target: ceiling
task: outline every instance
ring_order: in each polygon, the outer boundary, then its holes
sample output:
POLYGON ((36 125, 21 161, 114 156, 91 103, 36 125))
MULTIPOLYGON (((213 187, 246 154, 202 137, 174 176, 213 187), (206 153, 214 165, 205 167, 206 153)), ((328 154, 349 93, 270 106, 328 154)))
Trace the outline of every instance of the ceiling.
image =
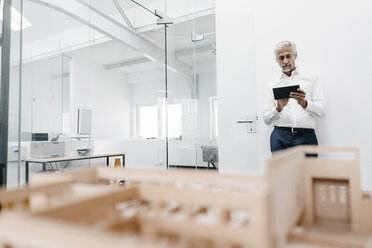
POLYGON ((32 26, 23 30, 23 42, 27 42, 39 39, 59 33, 81 25, 81 24, 73 19, 61 13, 56 10, 39 5, 29 1, 25 0, 23 9, 25 18, 32 24, 32 26))
MULTIPOLYGON (((85 2, 90 4, 93 7, 99 10, 108 15, 112 15, 117 13, 118 11, 115 5, 112 0, 84 0, 85 2)), ((117 0, 117 1, 124 10, 126 10, 138 7, 138 5, 134 3, 130 0, 117 0)), ((135 1, 141 4, 146 5, 151 2, 155 2, 155 0, 137 0, 135 1)))
MULTIPOLYGON (((168 53, 168 58, 174 58, 175 56, 192 68, 194 66, 194 62, 215 59, 214 49, 215 39, 215 19, 214 15, 209 15, 192 20, 170 25, 167 31, 168 53), (194 29, 197 34, 205 34, 204 40, 196 42, 191 42, 191 34, 194 29)), ((82 24, 63 14, 53 9, 42 6, 26 0, 24 3, 24 16, 32 23, 31 27, 24 29, 23 34, 23 42, 29 42, 49 36, 57 34, 82 25, 82 24)), ((105 65, 127 61, 131 61, 143 57, 141 53, 133 50, 118 42, 114 41, 110 41, 96 45, 90 47, 91 59, 98 63, 105 65)), ((150 61, 144 62, 116 68, 124 73, 132 73, 155 69, 163 67, 161 63, 150 61)), ((109 15, 117 14, 117 10, 111 0, 84 0, 92 6, 109 15)), ((147 31, 139 34, 164 50, 164 28, 147 31)), ((123 8, 126 9, 137 7, 129 0, 118 0, 123 8)), ((141 3, 148 3, 155 0, 137 0, 141 3)))
MULTIPOLYGON (((58 11, 52 8, 49 8, 33 2, 31 1, 25 0, 23 8, 25 17, 32 25, 31 27, 24 29, 23 36, 24 42, 40 39, 51 35, 56 34, 81 25, 82 24, 58 11)), ((112 0, 82 0, 89 4, 93 7, 110 16, 114 15, 118 15, 118 11, 114 4, 112 0)), ((131 0, 117 0, 125 11, 137 7, 131 0)), ((140 0, 139 3, 148 3, 156 0, 140 0)), ((14 5, 14 6, 19 12, 20 6, 14 5)), ((66 0, 67 4, 70 0, 66 0)))

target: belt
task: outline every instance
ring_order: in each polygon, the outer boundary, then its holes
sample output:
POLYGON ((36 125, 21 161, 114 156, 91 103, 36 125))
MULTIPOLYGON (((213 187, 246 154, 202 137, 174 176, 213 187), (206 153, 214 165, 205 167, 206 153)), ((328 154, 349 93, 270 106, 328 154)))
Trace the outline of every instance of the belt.
POLYGON ((308 128, 303 128, 289 127, 275 126, 276 129, 282 130, 294 133, 311 133, 315 132, 314 129, 308 128))

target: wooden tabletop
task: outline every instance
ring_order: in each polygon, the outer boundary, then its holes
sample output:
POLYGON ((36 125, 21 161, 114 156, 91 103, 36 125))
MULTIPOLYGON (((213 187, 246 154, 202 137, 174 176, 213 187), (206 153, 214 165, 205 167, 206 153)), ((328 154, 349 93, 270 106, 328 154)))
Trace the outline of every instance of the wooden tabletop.
POLYGON ((78 155, 71 155, 55 157, 48 157, 44 158, 30 157, 25 159, 25 162, 41 163, 56 162, 64 161, 77 160, 87 159, 94 158, 113 157, 116 156, 125 156, 125 153, 123 152, 119 152, 121 153, 104 153, 85 155, 80 156, 78 155))

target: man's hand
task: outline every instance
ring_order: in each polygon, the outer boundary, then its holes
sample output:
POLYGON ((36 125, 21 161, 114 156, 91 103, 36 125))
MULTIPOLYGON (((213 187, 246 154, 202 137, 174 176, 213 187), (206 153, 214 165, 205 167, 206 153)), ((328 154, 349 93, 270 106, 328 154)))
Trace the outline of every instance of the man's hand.
POLYGON ((285 106, 286 106, 289 100, 290 99, 281 99, 277 100, 277 105, 276 110, 279 112, 281 112, 285 106))
POLYGON ((299 90, 296 92, 292 92, 290 93, 290 97, 295 99, 299 105, 300 105, 305 109, 307 106, 307 101, 305 97, 306 95, 305 91, 301 89, 297 89, 299 90))

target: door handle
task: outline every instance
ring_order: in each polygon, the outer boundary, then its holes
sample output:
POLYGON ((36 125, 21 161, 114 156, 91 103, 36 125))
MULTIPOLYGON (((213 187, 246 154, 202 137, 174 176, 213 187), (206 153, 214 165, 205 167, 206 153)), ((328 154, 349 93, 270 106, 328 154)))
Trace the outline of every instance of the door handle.
POLYGON ((238 124, 245 123, 253 123, 253 120, 241 120, 237 121, 238 124))
MULTIPOLYGON (((258 116, 255 114, 246 114, 246 115, 245 119, 241 120, 237 120, 236 123, 239 124, 245 124, 247 127, 247 133, 256 133, 256 123, 258 119, 258 116)), ((240 130, 240 127, 239 128, 240 130)))

